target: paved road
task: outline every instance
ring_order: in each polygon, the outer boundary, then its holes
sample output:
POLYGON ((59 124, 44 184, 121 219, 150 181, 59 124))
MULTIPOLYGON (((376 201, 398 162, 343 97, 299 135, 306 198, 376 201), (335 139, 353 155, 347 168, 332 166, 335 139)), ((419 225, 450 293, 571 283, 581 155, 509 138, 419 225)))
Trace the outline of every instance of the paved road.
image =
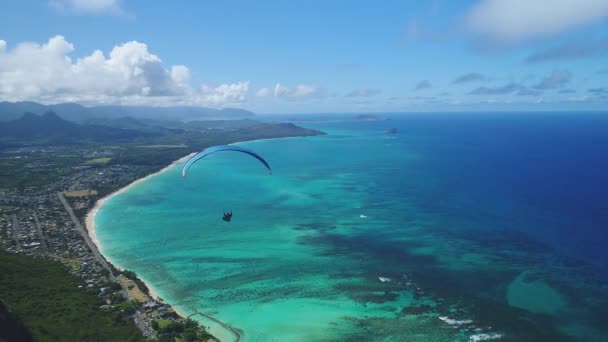
POLYGON ((150 338, 154 336, 155 332, 147 322, 145 321, 144 316, 141 312, 137 311, 133 316, 136 326, 141 330, 143 335, 148 338, 150 338))
POLYGON ((109 271, 110 276, 112 280, 116 281, 115 277, 111 269, 103 257, 102 257, 97 248, 90 238, 86 230, 82 226, 80 222, 74 213, 71 207, 61 192, 57 192, 58 196, 61 202, 68 213, 77 230, 81 235, 85 241, 87 245, 92 252, 94 257, 99 264, 103 267, 109 271))
POLYGON ((18 219, 16 214, 13 214, 13 221, 12 228, 13 238, 16 244, 18 250, 22 250, 22 246, 20 241, 18 229, 19 228, 19 224, 18 219))
MULTIPOLYGON (((108 264, 99 252, 97 248, 90 238, 86 230, 75 215, 71 207, 61 192, 56 193, 65 209, 68 213, 77 230, 81 235, 92 252, 97 262, 103 267, 109 271, 110 277, 114 282, 118 282, 120 284, 108 264)), ((145 337, 150 338, 154 336, 155 332, 147 322, 141 312, 136 312, 133 316, 135 323, 145 337)), ((129 299, 126 289, 124 287, 121 293, 125 299, 129 299)))
POLYGON ((43 248, 45 254, 48 254, 48 246, 41 227, 36 210, 31 210, 33 211, 33 215, 37 229, 42 248, 43 248))

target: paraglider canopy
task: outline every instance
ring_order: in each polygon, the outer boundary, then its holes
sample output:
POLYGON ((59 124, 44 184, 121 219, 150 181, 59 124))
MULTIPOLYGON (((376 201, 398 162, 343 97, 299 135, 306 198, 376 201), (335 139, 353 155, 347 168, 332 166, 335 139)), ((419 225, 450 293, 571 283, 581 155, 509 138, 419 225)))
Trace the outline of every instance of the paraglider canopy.
POLYGON ((188 161, 184 166, 182 170, 182 176, 185 177, 187 172, 192 165, 201 159, 209 155, 217 152, 228 151, 232 151, 244 153, 249 155, 255 158, 259 161, 266 167, 270 174, 272 174, 271 168, 267 161, 265 160, 259 155, 253 151, 242 147, 230 145, 220 145, 216 146, 210 147, 191 157, 188 161))

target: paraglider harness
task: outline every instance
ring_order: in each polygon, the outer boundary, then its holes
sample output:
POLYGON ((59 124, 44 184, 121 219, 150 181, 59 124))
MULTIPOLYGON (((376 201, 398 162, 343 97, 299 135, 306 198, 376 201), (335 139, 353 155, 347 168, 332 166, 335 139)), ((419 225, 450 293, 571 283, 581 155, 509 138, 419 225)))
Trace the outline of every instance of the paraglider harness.
POLYGON ((230 222, 231 219, 233 214, 232 215, 232 211, 228 212, 225 212, 222 219, 227 222, 230 222))

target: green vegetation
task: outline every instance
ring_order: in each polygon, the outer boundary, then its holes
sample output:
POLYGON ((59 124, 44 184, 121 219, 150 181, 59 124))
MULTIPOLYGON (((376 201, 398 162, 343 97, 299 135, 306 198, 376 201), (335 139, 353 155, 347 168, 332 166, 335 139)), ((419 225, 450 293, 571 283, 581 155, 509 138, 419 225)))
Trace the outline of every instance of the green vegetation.
POLYGON ((125 313, 117 312, 106 312, 99 310, 100 302, 97 294, 78 287, 83 282, 69 273, 63 265, 50 260, 33 258, 0 252, 0 294, 2 298, 17 314, 31 331, 37 341, 140 341, 144 340, 132 321, 125 313))
POLYGON ((101 157, 103 158, 98 158, 86 161, 84 164, 87 165, 104 165, 108 163, 111 159, 112 158, 106 157, 101 157))
POLYGON ((104 126, 90 125, 82 125, 69 121, 63 119, 54 112, 50 111, 40 116, 30 113, 26 113, 18 119, 11 121, 0 123, 0 142, 9 145, 30 145, 69 144, 76 144, 96 142, 100 143, 122 141, 131 141, 151 135, 144 132, 104 126))
POLYGON ((72 172, 69 168, 71 162, 64 160, 68 158, 50 158, 49 154, 38 152, 25 155, 13 155, 6 153, 1 154, 0 165, 0 188, 22 188, 28 186, 42 186, 50 183, 62 176, 72 172))
MULTIPOLYGON (((131 181, 166 166, 175 160, 192 152, 197 152, 209 146, 259 139, 315 135, 324 134, 319 131, 307 129, 286 123, 264 123, 251 120, 219 121, 198 121, 185 123, 157 122, 146 124, 138 120, 131 122, 130 129, 103 126, 81 125, 61 119, 56 114, 48 114, 42 117, 28 115, 18 120, 7 122, 0 122, 0 188, 19 189, 49 185, 61 178, 89 168, 97 168, 102 170, 106 167, 119 165, 130 168, 131 181), (148 146, 165 146, 162 148, 152 148, 148 146), (101 151, 108 154, 97 154, 101 151)), ((91 185, 102 196, 127 184, 115 179, 108 179, 108 182, 91 185)), ((124 118, 118 122, 135 120, 128 118, 124 118)), ((106 124, 116 123, 111 121, 106 124)))
POLYGON ((175 340, 187 342, 203 341, 207 341, 210 339, 214 340, 213 336, 209 334, 203 329, 199 325, 196 321, 189 319, 179 321, 165 320, 161 320, 153 321, 152 326, 159 334, 158 341, 175 341, 175 340))
POLYGON ((115 307, 121 311, 127 314, 133 314, 137 310, 138 304, 137 302, 130 300, 117 304, 115 307))
POLYGON ((162 320, 158 320, 153 323, 154 328, 157 330, 163 330, 167 329, 167 327, 171 325, 173 321, 164 319, 160 319, 162 320))

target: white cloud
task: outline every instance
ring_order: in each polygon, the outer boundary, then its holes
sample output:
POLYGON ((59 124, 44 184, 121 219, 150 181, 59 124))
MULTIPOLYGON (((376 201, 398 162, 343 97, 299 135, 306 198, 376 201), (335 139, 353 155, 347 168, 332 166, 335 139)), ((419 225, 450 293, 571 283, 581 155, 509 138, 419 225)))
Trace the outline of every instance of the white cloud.
POLYGON ((176 65, 171 68, 171 76, 172 80, 179 84, 186 84, 190 79, 190 72, 188 68, 182 65, 176 65))
POLYGON ((232 84, 221 84, 220 86, 213 88, 203 85, 201 89, 202 98, 201 99, 203 103, 217 104, 238 103, 243 103, 246 99, 246 95, 248 91, 250 82, 246 81, 247 82, 240 82, 232 84))
POLYGON ((280 98, 289 99, 306 98, 321 97, 323 93, 315 87, 310 85, 303 84, 299 84, 293 87, 284 86, 279 83, 277 83, 274 88, 274 96, 280 98))
POLYGON ((85 14, 116 14, 114 15, 124 14, 120 0, 50 0, 49 5, 57 10, 85 14))
POLYGON ((482 38, 491 40, 496 39, 506 42, 513 42, 536 38, 540 38, 554 35, 589 24, 598 22, 608 17, 608 0, 481 0, 468 12, 465 18, 466 26, 470 32, 482 38))
POLYGON ((568 96, 567 101, 572 102, 584 102, 588 100, 588 96, 578 96, 574 97, 569 97, 568 96))
POLYGON ((376 96, 380 94, 382 90, 378 89, 370 88, 367 88, 363 89, 357 89, 350 92, 345 95, 345 97, 352 98, 368 98, 376 96))
POLYGON ((72 61, 70 55, 74 50, 74 46, 61 36, 54 36, 44 44, 28 43, 20 43, 13 49, 7 49, 5 41, 0 41, 0 98, 11 101, 29 100, 50 103, 73 101, 91 104, 113 103, 130 104, 172 105, 180 104, 189 105, 221 105, 225 103, 243 102, 250 82, 241 82, 234 84, 224 84, 214 88, 203 86, 200 91, 193 90, 189 83, 191 71, 185 66, 179 64, 165 69, 160 58, 149 51, 146 44, 134 41, 115 46, 107 56, 99 49, 86 56, 72 61))
POLYGON ((271 90, 268 88, 261 88, 256 92, 256 96, 261 97, 266 97, 270 95, 271 95, 271 90))
POLYGON ((564 86, 571 80, 572 76, 570 72, 565 70, 554 70, 551 74, 543 78, 534 88, 544 90, 551 89, 555 89, 560 88, 564 86))

